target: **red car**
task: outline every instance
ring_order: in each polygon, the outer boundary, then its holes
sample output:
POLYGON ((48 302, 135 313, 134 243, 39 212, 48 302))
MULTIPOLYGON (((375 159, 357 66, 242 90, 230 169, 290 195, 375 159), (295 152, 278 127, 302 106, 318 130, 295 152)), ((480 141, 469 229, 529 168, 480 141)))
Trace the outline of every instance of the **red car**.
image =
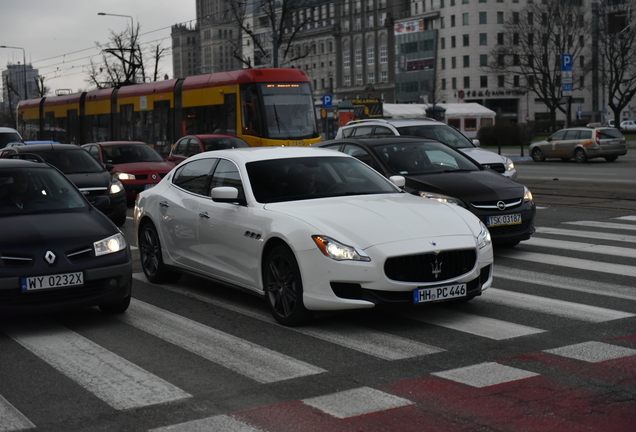
POLYGON ((170 155, 165 159, 176 164, 180 163, 189 157, 202 152, 216 150, 233 148, 250 147, 248 143, 241 138, 235 135, 213 134, 201 134, 199 135, 188 135, 180 138, 172 148, 170 155))
POLYGON ((144 142, 122 141, 107 142, 93 143, 82 145, 95 159, 105 165, 113 176, 121 181, 126 191, 126 198, 133 201, 139 192, 153 186, 161 180, 176 164, 167 161, 153 148, 144 142))

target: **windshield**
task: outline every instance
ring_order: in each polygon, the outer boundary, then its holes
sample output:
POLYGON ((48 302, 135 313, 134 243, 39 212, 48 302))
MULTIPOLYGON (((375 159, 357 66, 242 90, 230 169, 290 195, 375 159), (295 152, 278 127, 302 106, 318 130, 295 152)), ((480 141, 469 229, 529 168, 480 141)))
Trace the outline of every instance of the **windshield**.
POLYGON ((115 145, 103 146, 104 155, 107 163, 115 164, 119 164, 143 162, 164 162, 164 159, 150 146, 143 144, 126 144, 122 145, 115 145))
POLYGON ((205 151, 210 151, 215 150, 235 148, 242 148, 249 147, 249 144, 242 139, 237 137, 231 137, 220 137, 201 139, 205 151))
POLYGON ((253 162, 246 165, 253 192, 257 201, 264 203, 353 195, 398 193, 395 187, 376 171, 354 158, 336 157, 304 157, 253 162))
POLYGON ((15 169, 8 169, 0 171, 0 216, 40 213, 78 211, 88 206, 79 191, 63 176, 55 170, 43 164, 45 168, 39 167, 15 169))
POLYGON ((92 173, 99 173, 105 171, 105 168, 98 162, 85 150, 79 147, 77 150, 51 150, 43 152, 34 152, 39 155, 48 163, 56 167, 65 174, 92 173))
POLYGON ((401 175, 435 174, 433 173, 460 171, 479 171, 480 167, 462 154, 440 143, 422 142, 399 143, 377 146, 373 148, 376 153, 394 173, 401 175))
POLYGON ((14 142, 23 142, 23 141, 19 134, 13 132, 10 132, 6 133, 0 133, 0 148, 4 148, 8 144, 14 142))
POLYGON ((265 123, 267 132, 266 136, 273 139, 297 140, 318 137, 318 132, 311 89, 308 83, 287 83, 285 84, 261 84, 260 88, 263 98, 265 123))
POLYGON ((416 136, 432 139, 443 143, 457 149, 464 148, 472 148, 476 146, 471 141, 458 131, 452 127, 444 124, 433 124, 429 125, 421 125, 397 127, 397 129, 401 135, 416 136))

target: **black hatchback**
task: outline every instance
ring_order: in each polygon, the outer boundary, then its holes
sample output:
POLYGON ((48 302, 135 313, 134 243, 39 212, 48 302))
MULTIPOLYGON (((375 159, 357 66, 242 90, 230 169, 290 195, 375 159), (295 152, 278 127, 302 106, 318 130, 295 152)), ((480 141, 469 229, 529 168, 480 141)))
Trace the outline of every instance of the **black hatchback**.
POLYGON ((103 165, 95 160, 86 150, 78 146, 70 144, 56 144, 50 143, 19 146, 7 148, 0 150, 0 158, 6 158, 13 154, 22 154, 26 153, 38 155, 46 162, 54 166, 67 176, 91 202, 99 196, 108 197, 110 203, 100 208, 118 227, 124 225, 127 215, 127 202, 125 189, 120 180, 113 178, 103 165))
MULTIPOLYGON (((30 312, 49 312, 69 308, 97 306, 105 313, 121 313, 127 309, 131 300, 132 264, 130 248, 123 234, 102 212, 97 210, 59 170, 41 161, 23 160, 24 155, 0 159, 0 316, 30 312)), ((96 199, 96 205, 101 205, 108 200, 104 197, 96 199)))
POLYGON ((484 167, 469 157, 448 146, 435 141, 419 138, 394 136, 390 137, 346 138, 316 143, 314 146, 337 150, 353 156, 366 163, 387 177, 398 175, 406 178, 405 191, 420 196, 458 205, 471 211, 487 225, 494 243, 504 246, 513 246, 524 240, 528 240, 535 230, 534 221, 536 209, 531 192, 523 185, 484 167))

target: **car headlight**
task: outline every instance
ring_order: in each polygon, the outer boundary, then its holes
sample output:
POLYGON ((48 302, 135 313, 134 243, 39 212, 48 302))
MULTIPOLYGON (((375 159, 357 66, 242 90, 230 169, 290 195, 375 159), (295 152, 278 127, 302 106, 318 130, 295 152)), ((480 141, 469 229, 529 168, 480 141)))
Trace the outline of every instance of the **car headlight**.
POLYGON ((533 200, 533 196, 532 194, 527 187, 524 186, 524 196, 523 198, 524 202, 532 202, 533 200))
POLYGON ((371 261, 370 257, 363 251, 354 247, 345 245, 327 236, 313 235, 312 238, 321 252, 326 256, 337 261, 353 260, 354 261, 363 261, 367 262, 371 261))
POLYGON ((482 249, 487 246, 491 244, 492 240, 491 241, 491 236, 488 229, 484 223, 480 221, 481 230, 477 238, 478 246, 479 249, 482 249))
POLYGON ((121 181, 122 180, 134 180, 136 179, 135 175, 127 173, 117 173, 113 176, 117 179, 121 181))
POLYGON ((506 171, 511 171, 515 168, 514 163, 510 158, 506 157, 505 158, 505 167, 506 171))
POLYGON ((453 197, 441 194, 434 193, 423 191, 419 191, 419 196, 426 198, 433 199, 441 202, 453 204, 457 205, 461 207, 466 208, 465 204, 460 199, 453 197))
POLYGON ((125 189, 124 188, 124 187, 120 180, 116 179, 117 178, 112 178, 112 179, 109 192, 111 194, 115 194, 120 192, 125 189))
POLYGON ((122 250, 126 248, 127 244, 124 235, 118 232, 117 234, 96 242, 94 244, 95 255, 98 256, 104 255, 117 252, 122 250))

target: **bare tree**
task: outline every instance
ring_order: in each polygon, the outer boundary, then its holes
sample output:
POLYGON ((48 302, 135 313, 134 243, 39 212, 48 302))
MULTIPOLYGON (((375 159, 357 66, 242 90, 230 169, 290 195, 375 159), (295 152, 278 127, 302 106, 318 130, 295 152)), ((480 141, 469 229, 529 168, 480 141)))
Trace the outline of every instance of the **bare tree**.
POLYGON ((136 28, 131 28, 119 33, 111 32, 109 41, 106 45, 96 44, 101 50, 101 61, 95 62, 91 58, 87 81, 98 88, 119 87, 147 81, 156 81, 161 73, 157 67, 166 50, 159 44, 148 49, 149 54, 145 54, 139 42, 140 25, 138 23, 136 28), (146 56, 152 59, 152 76, 146 76, 147 63, 146 56))
MULTIPOLYGON (((249 0, 243 1, 231 0, 229 12, 234 18, 243 33, 253 46, 254 57, 259 59, 270 58, 272 67, 276 68, 280 65, 288 64, 298 59, 307 57, 310 53, 310 48, 298 49, 294 44, 297 40, 300 31, 314 21, 314 15, 310 12, 315 5, 325 4, 326 0, 249 0)), ((240 46, 235 47, 234 56, 248 67, 253 67, 253 62, 240 46)), ((243 43, 239 37, 238 44, 243 43)))
POLYGON ((620 1, 598 1, 598 8, 600 28, 599 33, 599 44, 604 66, 602 77, 603 82, 607 90, 608 104, 614 114, 615 124, 618 128, 621 111, 628 105, 636 94, 636 51, 634 47, 636 43, 636 1, 632 0, 620 1))
MULTIPOLYGON (((580 0, 552 0, 545 2, 536 2, 529 4, 518 12, 512 12, 504 24, 504 32, 498 35, 497 45, 491 52, 491 60, 489 66, 483 69, 502 78, 506 84, 519 89, 535 93, 541 101, 545 103, 550 115, 552 128, 556 129, 556 112, 570 113, 562 104, 561 67, 561 54, 571 54, 575 62, 586 49, 586 42, 590 27, 587 9, 580 0)), ((581 83, 589 68, 578 68, 573 77, 573 82, 581 83)))

